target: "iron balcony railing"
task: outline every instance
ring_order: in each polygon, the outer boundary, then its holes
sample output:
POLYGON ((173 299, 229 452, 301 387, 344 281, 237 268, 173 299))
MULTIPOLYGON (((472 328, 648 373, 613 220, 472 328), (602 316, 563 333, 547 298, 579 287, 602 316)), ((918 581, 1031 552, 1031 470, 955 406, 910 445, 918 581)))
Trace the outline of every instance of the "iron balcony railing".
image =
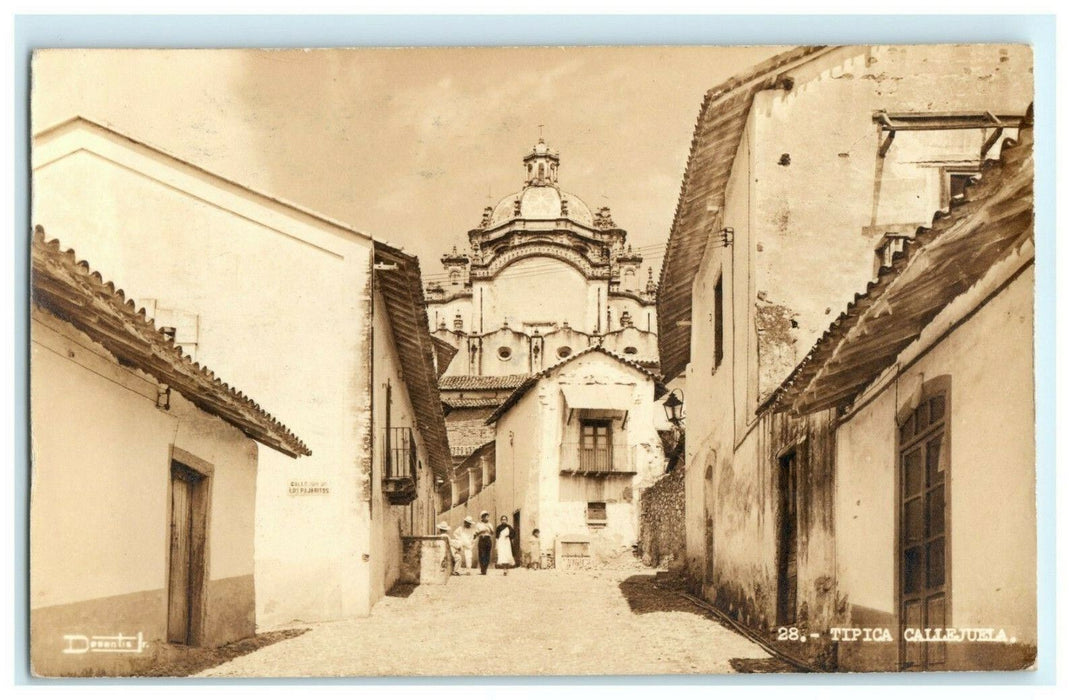
POLYGON ((386 445, 383 468, 382 489, 388 502, 392 505, 410 505, 418 496, 418 462, 416 445, 411 428, 402 428, 387 428, 386 445))
POLYGON ((566 473, 595 474, 622 473, 635 473, 634 451, 625 445, 614 444, 610 445, 584 446, 577 442, 563 443, 561 454, 561 472, 566 473))
POLYGON ((411 427, 399 427, 397 428, 389 428, 388 435, 389 444, 387 449, 384 475, 386 479, 402 479, 406 478, 417 479, 417 450, 411 427))

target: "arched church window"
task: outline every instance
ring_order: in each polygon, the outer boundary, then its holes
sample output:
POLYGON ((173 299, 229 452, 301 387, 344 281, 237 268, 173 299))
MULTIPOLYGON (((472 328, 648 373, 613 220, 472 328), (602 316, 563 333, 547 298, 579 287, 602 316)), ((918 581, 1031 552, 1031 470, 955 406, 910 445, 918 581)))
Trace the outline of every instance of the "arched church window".
POLYGON ((545 178, 545 168, 544 164, 540 163, 539 165, 538 176, 541 181, 545 178))
POLYGON ((460 272, 457 270, 452 270, 449 275, 449 280, 451 285, 455 285, 459 284, 460 276, 460 272))

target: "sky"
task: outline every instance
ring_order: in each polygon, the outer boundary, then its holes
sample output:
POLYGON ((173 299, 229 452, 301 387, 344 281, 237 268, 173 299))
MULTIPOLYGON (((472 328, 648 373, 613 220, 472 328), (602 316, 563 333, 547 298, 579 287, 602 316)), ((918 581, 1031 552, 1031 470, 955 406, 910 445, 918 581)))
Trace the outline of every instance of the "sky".
POLYGON ((540 123, 545 141, 561 155, 560 185, 595 209, 606 206, 658 278, 663 248, 671 225, 697 114, 705 91, 779 51, 781 47, 501 48, 262 50, 56 50, 36 53, 32 65, 31 130, 37 131, 76 115, 83 115, 249 187, 330 216, 418 256, 427 279, 444 274, 437 258, 453 246, 467 248, 467 231, 479 224, 484 207, 523 187, 523 157, 538 139, 540 123))

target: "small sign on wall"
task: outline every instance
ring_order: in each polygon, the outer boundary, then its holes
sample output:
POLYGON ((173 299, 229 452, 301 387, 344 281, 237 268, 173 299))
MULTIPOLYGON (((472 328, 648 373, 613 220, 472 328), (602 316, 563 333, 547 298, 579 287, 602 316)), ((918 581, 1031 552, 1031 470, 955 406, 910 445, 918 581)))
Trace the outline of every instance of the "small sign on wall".
POLYGON ((330 490, 327 481, 294 480, 289 482, 288 493, 291 496, 330 494, 330 490))

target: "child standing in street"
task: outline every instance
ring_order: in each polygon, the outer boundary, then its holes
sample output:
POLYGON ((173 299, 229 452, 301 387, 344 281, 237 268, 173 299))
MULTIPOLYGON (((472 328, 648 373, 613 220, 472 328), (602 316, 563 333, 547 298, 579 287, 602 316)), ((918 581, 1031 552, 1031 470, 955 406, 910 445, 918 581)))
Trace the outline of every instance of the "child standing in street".
POLYGON ((537 528, 532 531, 529 541, 529 558, 528 569, 540 569, 541 553, 540 530, 537 528))

